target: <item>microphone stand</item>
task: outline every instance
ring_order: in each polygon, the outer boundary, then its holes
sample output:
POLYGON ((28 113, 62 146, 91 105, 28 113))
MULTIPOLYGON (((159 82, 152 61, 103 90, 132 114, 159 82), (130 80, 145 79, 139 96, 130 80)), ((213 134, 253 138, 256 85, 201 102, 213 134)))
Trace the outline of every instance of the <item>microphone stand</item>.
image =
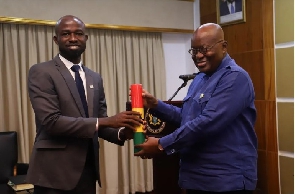
POLYGON ((185 79, 181 86, 177 89, 177 91, 167 100, 170 101, 176 96, 180 89, 186 86, 188 82, 188 79, 185 79))

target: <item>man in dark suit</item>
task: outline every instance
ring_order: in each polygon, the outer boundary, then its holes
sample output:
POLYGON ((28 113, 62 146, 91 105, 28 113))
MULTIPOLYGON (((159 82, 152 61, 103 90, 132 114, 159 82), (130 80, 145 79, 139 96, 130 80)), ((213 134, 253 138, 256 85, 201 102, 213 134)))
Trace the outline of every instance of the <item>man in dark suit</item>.
POLYGON ((219 3, 220 7, 219 7, 220 9, 220 16, 224 16, 230 14, 242 11, 242 0, 220 0, 220 5, 219 3))
POLYGON ((142 124, 139 113, 132 111, 125 111, 107 118, 107 109, 102 79, 100 75, 84 66, 81 61, 81 55, 85 50, 88 37, 85 33, 85 24, 78 18, 74 16, 68 15, 59 19, 56 23, 54 41, 59 47, 59 54, 51 60, 46 62, 34 65, 30 69, 28 79, 29 96, 35 113, 35 118, 37 131, 34 146, 31 156, 27 178, 27 182, 35 185, 34 194, 62 194, 66 193, 75 194, 95 194, 96 190, 96 181, 100 184, 99 172, 98 149, 98 137, 119 145, 123 145, 125 140, 133 137, 133 132, 136 126, 142 124))

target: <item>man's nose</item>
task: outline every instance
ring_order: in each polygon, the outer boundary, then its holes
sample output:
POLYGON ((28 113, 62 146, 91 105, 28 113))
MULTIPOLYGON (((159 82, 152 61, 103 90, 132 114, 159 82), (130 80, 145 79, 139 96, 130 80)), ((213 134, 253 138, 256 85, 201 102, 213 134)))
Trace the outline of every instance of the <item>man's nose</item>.
POLYGON ((204 57, 204 54, 202 52, 198 51, 197 52, 195 55, 196 58, 198 59, 204 57))
POLYGON ((76 41, 77 39, 76 35, 74 34, 76 33, 71 33, 70 36, 69 40, 72 41, 76 41))

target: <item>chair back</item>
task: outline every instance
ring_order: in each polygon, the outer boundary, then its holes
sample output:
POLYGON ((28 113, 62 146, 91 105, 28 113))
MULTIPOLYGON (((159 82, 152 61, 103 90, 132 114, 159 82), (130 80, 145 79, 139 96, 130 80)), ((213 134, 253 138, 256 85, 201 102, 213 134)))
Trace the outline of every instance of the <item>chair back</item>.
POLYGON ((13 131, 11 132, 0 132, 0 184, 3 183, 7 183, 10 176, 13 176, 14 167, 16 166, 18 158, 17 138, 17 132, 13 131))

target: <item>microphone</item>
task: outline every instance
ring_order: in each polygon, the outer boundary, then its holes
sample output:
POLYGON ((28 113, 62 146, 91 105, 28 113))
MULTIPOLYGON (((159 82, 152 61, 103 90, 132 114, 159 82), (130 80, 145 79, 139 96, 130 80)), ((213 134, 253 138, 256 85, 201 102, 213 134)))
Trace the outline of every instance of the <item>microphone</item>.
POLYGON ((198 73, 194 73, 192 74, 180 75, 179 78, 185 81, 187 81, 193 79, 194 79, 197 74, 198 73))

